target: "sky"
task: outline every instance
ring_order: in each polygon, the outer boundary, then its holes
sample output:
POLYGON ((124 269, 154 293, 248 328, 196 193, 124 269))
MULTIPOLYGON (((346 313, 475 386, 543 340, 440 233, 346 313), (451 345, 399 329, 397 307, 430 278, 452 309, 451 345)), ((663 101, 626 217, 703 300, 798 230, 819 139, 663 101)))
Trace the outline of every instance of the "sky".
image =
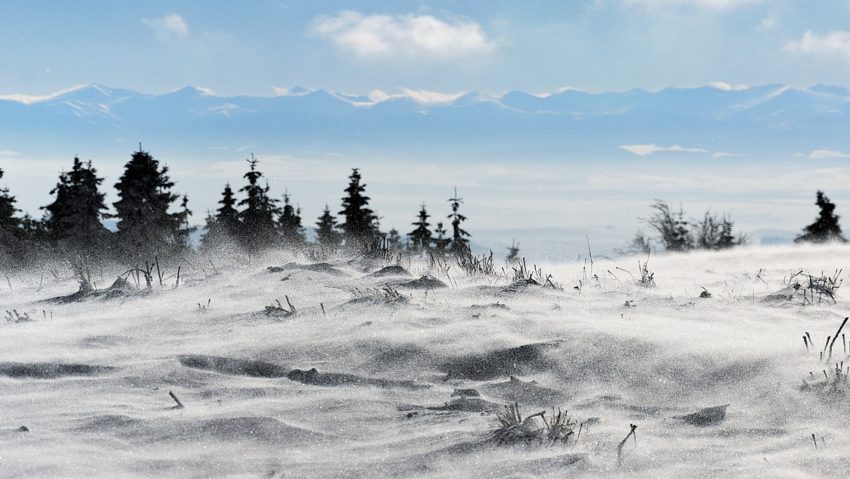
POLYGON ((158 94, 189 85, 208 88, 221 95, 273 95, 297 85, 366 94, 374 90, 393 92, 404 88, 448 92, 476 90, 495 93, 516 89, 539 93, 569 86, 593 91, 699 85, 714 82, 737 84, 779 83, 800 86, 822 83, 850 86, 850 2, 843 0, 693 0, 451 1, 311 1, 253 0, 249 2, 128 0, 63 2, 34 0, 1 3, 0 56, 0 94, 43 95, 78 84, 95 83, 158 94))
MULTIPOLYGON (((0 97, 26 100, 84 84, 98 84, 160 95, 192 84, 220 95, 275 96, 299 86, 379 97, 411 91, 427 99, 474 90, 496 95, 513 89, 542 94, 568 87, 591 91, 656 90, 672 86, 781 84, 802 87, 822 83, 850 87, 850 0, 626 0, 466 1, 444 0, 393 1, 173 0, 0 1, 0 97)), ((805 164, 778 167, 767 182, 761 172, 691 168, 686 174, 648 173, 642 165, 629 172, 568 165, 555 174, 546 167, 507 163, 494 165, 495 177, 482 176, 473 166, 464 172, 455 167, 450 183, 460 185, 467 199, 473 229, 557 225, 621 226, 610 242, 625 243, 654 198, 687 199, 694 215, 707 209, 732 213, 746 229, 799 228, 813 215, 811 183, 825 179, 836 199, 850 201, 850 169, 840 165, 826 174, 805 164), (598 199, 616 189, 620 195, 603 210, 598 199), (754 190, 761 195, 742 205, 754 190), (505 184, 517 186, 506 193, 505 184)), ((285 161, 267 164, 277 188, 285 185, 305 207, 306 217, 316 217, 322 204, 335 201, 349 166, 364 165, 377 209, 386 213, 386 224, 405 230, 420 201, 444 205, 445 192, 433 189, 435 179, 445 182, 445 169, 430 163, 431 172, 403 182, 410 170, 399 160, 367 162, 346 151, 330 167, 311 157, 303 161, 324 166, 303 173, 285 161)), ((4 151, 17 149, 0 145, 0 165, 23 210, 35 214, 68 158, 32 158, 26 153, 3 156, 4 151)), ((188 163, 169 158, 174 178, 191 195, 198 223, 214 204, 217 187, 235 174, 208 179, 188 163)), ((98 163, 110 186, 120 173, 120 164, 98 163)), ((692 145, 664 145, 679 158, 687 158, 692 145)), ((291 158, 292 151, 256 151, 264 158, 291 158)), ((229 169, 242 167, 244 151, 228 162, 229 169)), ((168 161, 168 145, 155 145, 168 161)), ((574 240, 583 249, 584 232, 574 240)), ((632 151, 641 158, 654 152, 632 151)))

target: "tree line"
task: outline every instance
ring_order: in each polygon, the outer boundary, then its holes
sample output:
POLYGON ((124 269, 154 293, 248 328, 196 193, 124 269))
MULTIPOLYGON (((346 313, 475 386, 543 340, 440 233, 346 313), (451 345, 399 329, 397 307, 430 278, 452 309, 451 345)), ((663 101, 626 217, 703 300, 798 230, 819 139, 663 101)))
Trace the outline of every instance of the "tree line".
MULTIPOLYGON (((0 267, 19 267, 41 260, 60 259, 86 255, 136 264, 155 258, 178 258, 192 250, 189 239, 195 228, 189 224, 190 210, 187 196, 175 194, 172 189, 175 185, 164 166, 141 146, 133 153, 115 187, 118 199, 113 203, 114 213, 109 212, 102 189, 104 178, 99 176, 91 161, 84 162, 75 157, 69 171, 60 173, 49 204, 42 207, 43 217, 37 220, 28 215, 19 216, 15 198, 6 187, 0 188, 0 267), (117 219, 115 232, 105 228, 103 220, 117 219)), ((259 167, 259 161, 251 155, 243 179, 245 184, 235 192, 229 183, 224 186, 218 208, 207 215, 205 232, 200 242, 200 250, 210 252, 246 251, 255 254, 271 248, 318 248, 327 254, 343 249, 363 251, 384 251, 461 256, 470 254, 469 233, 463 226, 467 219, 460 211, 464 201, 455 190, 449 201, 448 223, 433 220, 423 202, 410 231, 404 237, 395 229, 382 233, 377 213, 370 208, 365 184, 358 168, 352 169, 338 213, 333 213, 327 204, 315 223, 315 241, 308 241, 300 209, 286 192, 281 201, 271 195, 269 185, 259 167)), ((675 210, 662 200, 652 204, 653 214, 642 221, 656 234, 650 237, 639 231, 628 250, 632 252, 648 252, 655 246, 666 251, 718 250, 746 244, 747 236, 733 233, 734 223, 729 217, 706 212, 701 220, 689 219, 682 208, 675 210)), ((796 238, 796 242, 845 242, 834 205, 822 191, 818 191, 815 203, 820 209, 817 219, 796 238)), ((509 248, 509 259, 517 259, 519 249, 516 243, 509 248)))
MULTIPOLYGON (((178 258, 192 250, 189 239, 195 228, 189 224, 190 211, 188 196, 175 194, 172 190, 175 185, 164 166, 140 145, 139 150, 133 153, 115 187, 118 199, 112 205, 115 213, 109 212, 102 187, 104 181, 90 161, 84 162, 75 157, 69 171, 60 173, 57 184, 50 192, 53 201, 42 207, 43 217, 38 220, 28 215, 19 216, 15 198, 6 187, 0 189, 0 267, 24 266, 40 259, 57 259, 86 255, 134 264, 155 258, 178 258), (117 219, 115 231, 110 231, 103 223, 109 219, 117 219)), ((378 216, 370 207, 365 184, 358 168, 352 169, 341 202, 341 210, 335 215, 327 204, 315 224, 315 242, 308 241, 299 206, 294 205, 287 191, 280 200, 272 196, 269 185, 259 167, 259 160, 252 155, 243 178, 245 184, 235 192, 229 182, 224 186, 218 208, 207 215, 205 231, 199 244, 200 250, 211 252, 245 251, 254 254, 273 248, 300 249, 315 246, 328 253, 342 249, 468 255, 470 234, 463 228, 466 217, 460 211, 463 202, 456 190, 450 199, 449 232, 440 220, 432 234, 426 205, 421 206, 413 230, 404 237, 395 229, 382 233, 378 216)))

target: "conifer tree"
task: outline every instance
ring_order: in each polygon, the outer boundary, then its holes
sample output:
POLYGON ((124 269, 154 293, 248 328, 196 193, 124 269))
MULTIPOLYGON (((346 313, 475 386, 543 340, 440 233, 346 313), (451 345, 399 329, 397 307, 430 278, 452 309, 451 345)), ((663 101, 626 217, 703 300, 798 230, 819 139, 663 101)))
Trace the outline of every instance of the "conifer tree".
POLYGON ((385 238, 385 244, 388 250, 396 252, 402 250, 402 245, 401 236, 396 228, 392 228, 387 234, 385 238))
POLYGON ((407 234, 410 240, 410 246, 413 251, 427 251, 431 246, 431 232, 429 229, 430 224, 427 219, 431 216, 427 212, 425 204, 422 203, 421 208, 418 214, 418 220, 411 224, 417 228, 407 234))
POLYGON ((218 202, 221 206, 217 209, 215 214, 208 212, 206 219, 206 232, 201 240, 201 248, 207 250, 214 248, 222 247, 236 241, 240 232, 240 227, 239 214, 236 208, 236 201, 231 186, 227 183, 222 193, 222 198, 218 202))
POLYGON ((240 237, 247 248, 252 251, 274 246, 278 242, 278 237, 274 218, 279 214, 279 209, 276 204, 277 200, 270 197, 268 184, 260 186, 259 181, 263 175, 257 168, 258 160, 252 155, 248 162, 251 168, 243 176, 249 183, 239 190, 247 196, 238 205, 244 208, 239 212, 240 225, 240 237))
POLYGON ((835 206, 823 192, 819 190, 816 195, 816 205, 820 208, 819 215, 815 222, 805 228, 803 234, 796 238, 794 242, 808 242, 821 243, 830 241, 847 242, 847 240, 843 237, 841 228, 839 224, 839 216, 834 213, 835 206))
MULTIPOLYGON (((24 233, 22 228, 21 219, 16 216, 19 211, 15 206, 16 200, 14 196, 10 195, 8 187, 2 187, 0 190, 0 266, 4 266, 8 267, 16 264, 26 256, 25 245, 23 240, 24 233)), ((2 179, 4 172, 0 168, 0 179, 2 179)))
POLYGON ((459 213, 459 207, 463 203, 463 199, 459 197, 455 188, 454 193, 454 197, 448 200, 451 205, 452 213, 446 217, 452 220, 452 236, 450 249, 453 254, 457 255, 466 254, 469 250, 469 240, 470 234, 460 226, 467 218, 463 215, 459 213))
POLYGON ((519 251, 520 253, 519 244, 514 239, 511 246, 508 249, 508 253, 505 260, 509 263, 516 263, 519 259, 519 251))
POLYGON ((184 194, 182 197, 179 215, 179 228, 178 233, 180 237, 180 243, 183 244, 188 245, 190 236, 197 228, 189 224, 189 219, 192 215, 192 211, 188 207, 188 196, 184 194))
POLYGON ((303 245, 306 241, 302 226, 302 220, 300 214, 300 208, 294 207, 290 204, 290 196, 287 192, 284 196, 284 205, 282 213, 279 220, 279 227, 283 244, 288 247, 298 247, 303 245))
POLYGON ((102 251, 110 234, 100 221, 106 216, 105 193, 100 192, 99 188, 103 180, 89 161, 84 164, 75 156, 71 171, 61 173, 57 185, 50 193, 55 195, 54 201, 43 208, 46 212, 43 228, 47 238, 61 249, 76 253, 102 251))
POLYGON ((115 186, 119 200, 113 204, 118 219, 116 239, 126 256, 138 261, 152 260, 153 256, 169 256, 178 254, 185 249, 185 236, 181 231, 181 225, 184 220, 183 213, 169 213, 169 208, 180 197, 170 191, 174 184, 167 175, 168 169, 166 165, 160 168, 158 160, 142 149, 140 144, 139 151, 133 153, 131 159, 125 166, 125 171, 115 186))
POLYGON ((215 219, 226 234, 232 238, 237 236, 239 229, 239 214, 236 208, 236 200, 229 183, 227 183, 222 193, 222 198, 219 202, 220 206, 216 211, 215 219))
POLYGON ((323 213, 318 219, 316 223, 317 228, 315 228, 318 244, 324 247, 334 248, 338 247, 341 241, 340 233, 337 230, 337 220, 331 213, 327 204, 326 203, 323 213))
POLYGON ((446 231, 442 222, 438 222, 435 231, 436 237, 432 239, 434 246, 434 250, 438 253, 442 254, 447 252, 451 243, 451 239, 446 237, 446 231))
POLYGON ((346 245, 351 246, 360 246, 373 240, 378 236, 377 218, 373 211, 368 208, 370 198, 364 195, 366 185, 361 183, 362 178, 358 169, 354 168, 349 178, 350 182, 345 190, 346 196, 342 198, 342 210, 338 213, 344 217, 344 221, 340 226, 345 235, 346 245))

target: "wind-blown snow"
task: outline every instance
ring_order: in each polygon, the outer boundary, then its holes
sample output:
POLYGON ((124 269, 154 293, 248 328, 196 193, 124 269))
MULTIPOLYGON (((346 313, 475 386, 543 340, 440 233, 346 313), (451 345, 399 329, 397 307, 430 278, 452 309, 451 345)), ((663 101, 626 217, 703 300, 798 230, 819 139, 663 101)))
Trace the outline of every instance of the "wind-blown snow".
MULTIPOLYGON (((43 301, 77 291, 73 278, 49 279, 38 271, 11 276, 0 297, 0 309, 27 313, 34 321, 0 323, 3 345, 0 361, 0 476, 31 477, 129 476, 406 477, 598 476, 639 477, 840 477, 847 468, 850 439, 845 399, 829 401, 799 389, 803 378, 829 367, 803 348, 802 334, 810 331, 818 351, 846 315, 848 303, 839 293, 837 305, 774 304, 762 300, 800 270, 818 274, 847 266, 848 246, 749 249, 648 258, 658 287, 649 289, 634 285, 639 257, 542 266, 564 289, 530 287, 507 293, 505 278, 468 278, 453 266, 447 275, 432 272, 450 287, 426 290, 398 286, 412 277, 368 274, 385 265, 349 262, 306 268, 289 265, 270 273, 265 267, 285 264, 290 258, 272 257, 210 268, 182 266, 183 284, 173 290, 174 276, 148 295, 62 304, 43 301), (496 446, 486 443, 497 423, 490 406, 517 401, 525 415, 559 406, 584 425, 579 439, 565 446, 496 446), (725 421, 705 427, 692 426, 674 417, 729 403, 725 421), (293 317, 269 317, 262 311, 287 296, 298 311, 293 317), (454 389, 479 390, 482 403, 451 404, 454 389), (628 440, 619 468, 616 449, 632 424, 637 425, 637 441, 628 440), (389 299, 377 290, 388 284, 408 299, 389 299), (173 391, 186 408, 176 409, 168 391, 173 391), (698 297, 705 287, 713 297, 698 297)), ((427 272, 425 265, 402 263, 416 278, 427 272)), ((94 280, 104 289, 115 277, 107 271, 94 280)))

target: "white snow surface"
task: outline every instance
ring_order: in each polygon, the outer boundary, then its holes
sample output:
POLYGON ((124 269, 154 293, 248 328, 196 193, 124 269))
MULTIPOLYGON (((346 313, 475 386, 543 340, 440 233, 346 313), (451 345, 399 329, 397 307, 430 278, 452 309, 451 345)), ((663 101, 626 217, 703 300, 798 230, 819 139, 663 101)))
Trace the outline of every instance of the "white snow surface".
MULTIPOLYGON (((827 336, 833 335, 850 309, 839 288, 836 304, 769 303, 763 300, 799 271, 830 274, 849 265, 850 246, 832 246, 745 248, 727 252, 676 254, 648 258, 658 286, 648 289, 635 284, 638 257, 540 266, 564 289, 530 287, 511 294, 506 277, 468 277, 455 266, 446 274, 431 272, 451 286, 427 291, 397 285, 429 272, 427 262, 402 262, 413 278, 366 276, 388 264, 330 261, 341 274, 297 269, 269 272, 265 267, 309 260, 279 254, 253 260, 213 258, 218 274, 200 260, 182 266, 182 284, 174 289, 176 265, 165 266, 169 279, 146 295, 58 304, 44 300, 78 290, 72 274, 31 271, 0 278, 0 309, 29 314, 33 322, 0 322, 0 477, 842 477, 850 466, 849 402, 840 393, 828 396, 800 389, 804 378, 815 383, 830 366, 818 359, 827 336), (559 406, 583 427, 579 438, 566 444, 496 445, 488 440, 499 425, 493 412, 432 410, 451 402, 454 389, 475 388, 484 400, 501 405, 517 402, 525 415, 559 406), (288 379, 286 370, 309 370, 415 383, 318 385, 288 379), (282 374, 245 374, 222 358, 206 369, 184 364, 187 354, 263 362, 282 374), (702 408, 730 404, 722 423, 699 427, 675 418, 702 408), (20 373, 60 364, 108 366, 84 375, 47 374, 34 378, 20 373), (499 388, 511 375, 545 389, 547 395, 512 395, 499 388), (410 299, 404 304, 352 299, 381 296, 365 290, 388 284, 410 299), (263 308, 288 296, 298 313, 285 319, 266 316, 263 308), (495 360, 506 349, 539 343, 530 354, 495 360), (637 437, 626 442, 618 462, 617 447, 634 423, 637 437), (816 344, 807 352, 801 336, 808 331, 816 344), (173 408, 172 391, 186 407, 173 408), (713 297, 698 298, 704 287, 713 297), (478 373, 459 374, 467 366, 478 373)), ((107 268, 93 277, 98 287, 107 287, 120 271, 107 268)), ((832 363, 847 358, 840 339, 832 363)))

